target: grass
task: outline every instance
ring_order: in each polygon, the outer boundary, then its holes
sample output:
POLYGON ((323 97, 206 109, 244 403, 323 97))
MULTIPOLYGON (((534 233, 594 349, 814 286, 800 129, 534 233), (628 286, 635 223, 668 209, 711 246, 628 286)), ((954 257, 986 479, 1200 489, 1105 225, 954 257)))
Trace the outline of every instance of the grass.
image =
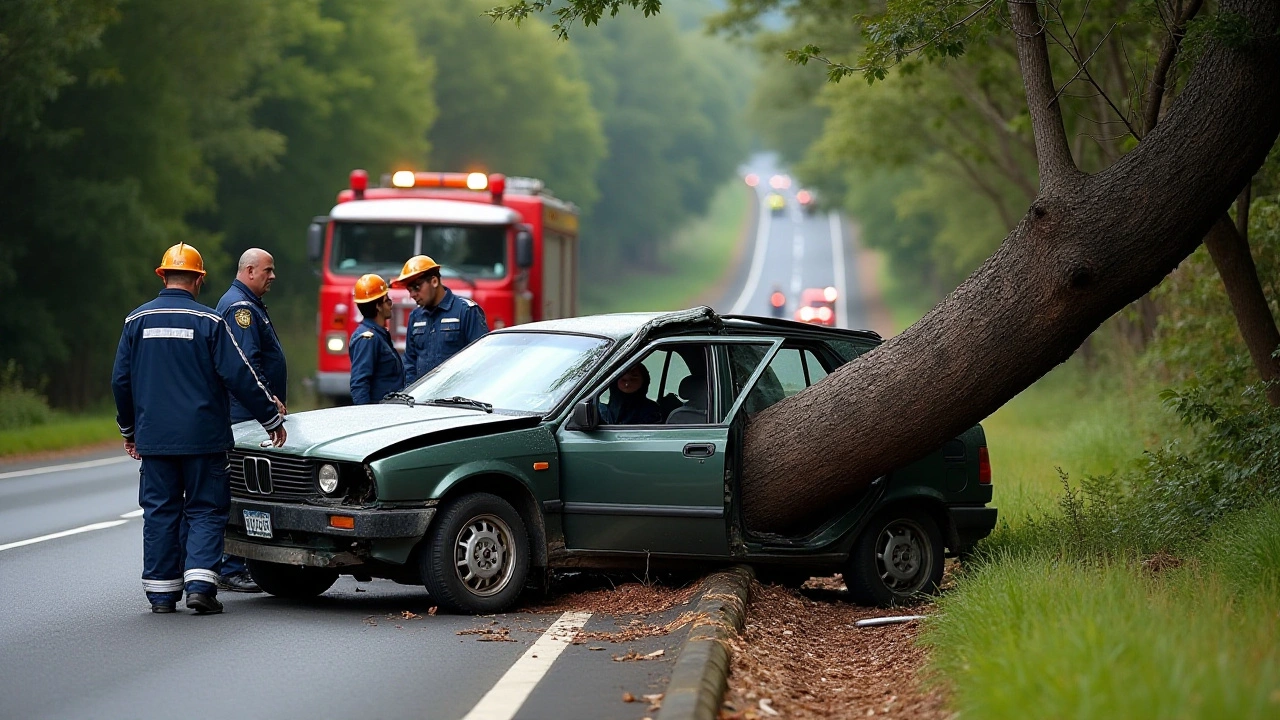
POLYGON ((706 297, 732 268, 745 223, 749 196, 740 180, 734 178, 719 189, 706 215, 693 221, 674 236, 669 246, 659 259, 663 268, 609 276, 606 283, 593 283, 589 276, 580 279, 580 311, 585 314, 638 311, 658 311, 682 309, 711 300, 706 297))
POLYGON ((43 451, 60 450, 101 443, 121 437, 112 414, 64 415, 55 413, 50 419, 42 424, 0 431, 0 457, 43 451))

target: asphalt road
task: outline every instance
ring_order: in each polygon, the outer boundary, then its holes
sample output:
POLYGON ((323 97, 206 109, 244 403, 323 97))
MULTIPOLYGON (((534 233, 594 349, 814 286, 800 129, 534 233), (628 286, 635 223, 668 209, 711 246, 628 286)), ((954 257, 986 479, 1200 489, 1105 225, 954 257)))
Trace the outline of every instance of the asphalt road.
MULTIPOLYGON (((423 589, 382 581, 359 583, 346 576, 321 597, 307 602, 223 592, 226 614, 200 617, 182 610, 172 615, 152 615, 141 587, 141 512, 137 506, 138 463, 114 452, 58 460, 0 466, 0 718, 333 718, 339 717, 492 720, 555 718, 641 718, 651 715, 645 702, 622 703, 624 691, 637 697, 663 691, 685 632, 620 644, 595 641, 571 645, 574 630, 613 632, 628 619, 602 615, 517 612, 486 618, 427 614, 431 601, 423 589), (484 627, 508 627, 514 642, 482 642, 462 632, 484 627), (665 650, 663 658, 641 662, 614 662, 611 656, 665 650)), ((789 317, 804 287, 837 287, 837 324, 859 326, 861 310, 852 274, 854 253, 847 228, 831 215, 800 213, 793 186, 779 191, 789 200, 786 211, 773 215, 761 201, 757 235, 717 310, 767 315, 769 294, 776 286, 787 293, 789 317)), ((760 199, 768 192, 768 179, 779 171, 771 157, 759 155, 744 170, 761 176, 760 199)), ((677 607, 653 621, 666 621, 685 608, 677 607)))

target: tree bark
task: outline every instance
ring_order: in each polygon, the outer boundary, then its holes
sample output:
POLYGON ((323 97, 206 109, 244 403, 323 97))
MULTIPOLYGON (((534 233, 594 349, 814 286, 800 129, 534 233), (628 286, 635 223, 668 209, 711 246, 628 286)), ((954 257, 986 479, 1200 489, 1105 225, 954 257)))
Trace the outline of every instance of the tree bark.
POLYGON ((802 527, 834 506, 849 504, 870 481, 924 455, 987 416, 1067 358, 1106 319, 1150 290, 1194 250, 1262 162, 1280 130, 1280 38, 1276 36, 1278 4, 1275 0, 1221 0, 1221 10, 1241 16, 1251 29, 1251 39, 1234 46, 1210 46, 1157 127, 1131 152, 1102 172, 1084 176, 1071 162, 1034 2, 1009 1, 1035 134, 1041 181, 1039 197, 991 258, 915 325, 808 389, 758 414, 746 428, 743 487, 745 517, 751 529, 787 532, 802 527))
POLYGON ((1247 240, 1224 214, 1214 225, 1204 241, 1224 286, 1241 334, 1255 367, 1263 381, 1270 382, 1266 395, 1270 405, 1280 407, 1280 360, 1274 356, 1280 348, 1280 334, 1259 280, 1247 240))

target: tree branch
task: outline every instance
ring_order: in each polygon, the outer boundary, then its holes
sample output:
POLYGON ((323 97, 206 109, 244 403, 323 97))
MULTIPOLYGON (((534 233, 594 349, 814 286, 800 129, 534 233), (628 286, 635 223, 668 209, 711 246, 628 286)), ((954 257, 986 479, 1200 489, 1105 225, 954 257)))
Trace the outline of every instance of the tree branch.
POLYGON ((1060 106, 1057 102, 1046 40, 1046 35, 1035 0, 1008 0, 1012 25, 1016 37, 1018 60, 1024 80, 1024 86, 1036 144, 1037 161, 1042 191, 1047 187, 1055 186, 1080 173, 1071 156, 1060 106))
POLYGON ((1148 133, 1156 126, 1163 103, 1167 76, 1179 49, 1181 41, 1185 35, 1187 25, 1201 9, 1204 0, 1191 0, 1171 28, 1162 45, 1161 51, 1153 70, 1151 82, 1148 86, 1143 111, 1143 133, 1148 133))

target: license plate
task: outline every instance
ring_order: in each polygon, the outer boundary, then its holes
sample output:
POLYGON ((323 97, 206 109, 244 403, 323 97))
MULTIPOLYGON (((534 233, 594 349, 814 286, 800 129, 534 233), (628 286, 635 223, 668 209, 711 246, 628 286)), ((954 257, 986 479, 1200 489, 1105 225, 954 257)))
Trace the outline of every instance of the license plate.
POLYGON ((270 513, 266 512, 251 510, 242 510, 244 516, 245 528, 246 534, 253 537, 268 538, 273 538, 270 513))

